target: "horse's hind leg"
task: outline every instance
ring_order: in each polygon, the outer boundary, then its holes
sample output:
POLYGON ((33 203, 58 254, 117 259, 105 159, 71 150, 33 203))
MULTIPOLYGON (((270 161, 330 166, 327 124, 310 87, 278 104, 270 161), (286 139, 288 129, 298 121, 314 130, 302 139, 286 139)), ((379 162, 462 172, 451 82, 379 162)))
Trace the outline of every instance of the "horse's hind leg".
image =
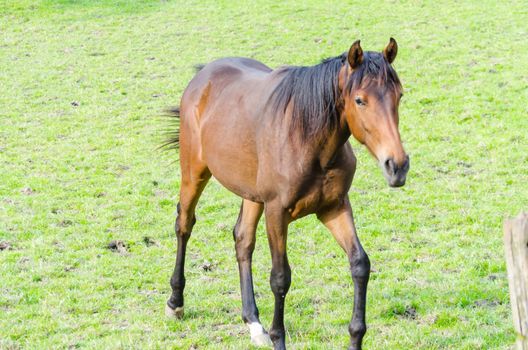
POLYGON ((251 264, 252 264, 252 255, 254 250, 256 238, 256 231, 258 223, 263 211, 263 204, 257 203, 247 200, 243 200, 236 226, 233 231, 234 241, 235 239, 236 256, 239 268, 241 295, 243 308, 242 313, 242 319, 250 327, 251 340, 254 345, 259 346, 267 346, 271 345, 271 341, 268 335, 263 328, 260 322, 258 309, 255 300, 254 295, 251 264))
POLYGON ((185 285, 184 269, 186 246, 196 219, 194 214, 197 203, 202 192, 211 176, 210 172, 206 166, 196 160, 192 164, 187 161, 190 159, 182 147, 180 158, 182 166, 182 181, 180 191, 180 202, 178 203, 177 214, 175 225, 175 230, 177 238, 177 256, 174 271, 170 281, 172 289, 172 294, 167 302, 166 313, 168 316, 183 317, 183 306, 184 302, 183 297, 183 293, 185 285))
POLYGON ((318 214, 319 218, 331 232, 339 244, 347 254, 354 284, 354 304, 352 318, 349 325, 350 341, 350 345, 349 350, 361 350, 362 346, 362 340, 366 330, 365 314, 367 285, 369 279, 370 269, 370 262, 368 257, 361 245, 357 236, 353 218, 352 211, 347 197, 342 204, 318 214))

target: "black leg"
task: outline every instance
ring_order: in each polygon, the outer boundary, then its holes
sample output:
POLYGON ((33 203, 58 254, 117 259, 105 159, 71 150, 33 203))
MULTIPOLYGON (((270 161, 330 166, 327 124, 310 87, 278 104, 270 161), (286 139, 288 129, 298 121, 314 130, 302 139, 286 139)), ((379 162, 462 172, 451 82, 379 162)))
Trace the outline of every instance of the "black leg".
POLYGON ((178 215, 175 224, 175 230, 177 238, 177 253, 175 267, 170 282, 172 293, 170 298, 167 303, 169 309, 166 310, 168 315, 172 315, 182 319, 183 315, 183 306, 184 304, 183 293, 185 286, 184 266, 185 264, 186 246, 191 234, 191 230, 194 223, 195 219, 192 220, 191 229, 187 230, 182 230, 180 223, 181 215, 180 217, 181 209, 178 203, 178 215))
POLYGON ((291 283, 291 272, 287 257, 286 247, 287 235, 287 224, 286 217, 282 208, 274 208, 266 205, 266 225, 268 233, 268 238, 272 259, 272 266, 270 278, 270 285, 274 296, 275 302, 274 315, 270 335, 275 350, 282 350, 286 349, 285 344, 284 312, 285 302, 285 298, 291 283))
POLYGON ((350 350, 360 350, 362 346, 362 341, 363 337, 366 332, 366 322, 365 318, 366 310, 366 301, 367 287, 370 271, 370 260, 359 243, 357 250, 356 248, 348 257, 349 259, 352 277, 354 284, 354 306, 352 319, 349 325, 349 331, 351 338, 350 350))
POLYGON ((171 317, 182 318, 184 313, 184 300, 183 295, 185 284, 184 268, 187 243, 191 235, 192 229, 196 221, 194 213, 198 200, 210 177, 210 173, 204 172, 200 178, 197 178, 193 181, 182 181, 182 185, 180 191, 180 202, 177 207, 177 217, 175 223, 175 231, 177 238, 177 253, 175 267, 170 282, 172 293, 167 303, 165 310, 166 314, 171 317))
POLYGON ((345 251, 349 261, 352 277, 354 284, 354 304, 352 318, 349 325, 350 341, 350 345, 349 350, 361 350, 363 337, 366 331, 366 322, 365 318, 366 306, 366 296, 370 270, 370 262, 368 257, 361 245, 357 236, 353 218, 352 211, 347 197, 345 201, 338 206, 324 211, 318 214, 319 218, 331 232, 339 244, 345 251))

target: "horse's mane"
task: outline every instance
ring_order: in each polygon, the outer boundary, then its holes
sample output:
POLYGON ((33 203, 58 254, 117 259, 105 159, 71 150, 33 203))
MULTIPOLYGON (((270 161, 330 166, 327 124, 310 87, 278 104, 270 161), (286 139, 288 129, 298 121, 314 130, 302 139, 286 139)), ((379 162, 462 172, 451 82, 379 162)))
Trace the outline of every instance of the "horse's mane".
MULTIPOLYGON (((292 105, 292 114, 290 128, 291 132, 300 131, 301 138, 305 140, 316 135, 327 134, 334 130, 338 123, 343 102, 342 95, 338 87, 338 76, 341 68, 347 59, 347 52, 342 55, 324 60, 318 65, 307 67, 288 66, 280 69, 278 74, 283 74, 283 78, 273 91, 270 98, 271 107, 275 113, 280 111, 284 113, 291 101, 292 105)), ((364 52, 363 62, 351 75, 344 89, 344 94, 350 94, 353 89, 375 83, 386 89, 401 85, 395 71, 380 53, 374 52, 364 52)))

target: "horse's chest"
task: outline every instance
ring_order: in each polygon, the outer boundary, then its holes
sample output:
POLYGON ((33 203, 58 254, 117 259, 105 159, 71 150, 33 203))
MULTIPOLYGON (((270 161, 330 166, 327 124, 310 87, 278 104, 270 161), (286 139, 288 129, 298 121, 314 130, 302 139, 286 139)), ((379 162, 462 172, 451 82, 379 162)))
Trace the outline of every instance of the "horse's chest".
POLYGON ((287 206, 289 212, 293 219, 295 219, 310 214, 315 213, 322 208, 334 205, 341 201, 347 194, 351 184, 353 174, 349 171, 341 169, 332 169, 316 176, 309 177, 299 182, 297 188, 291 193, 293 194, 287 206))

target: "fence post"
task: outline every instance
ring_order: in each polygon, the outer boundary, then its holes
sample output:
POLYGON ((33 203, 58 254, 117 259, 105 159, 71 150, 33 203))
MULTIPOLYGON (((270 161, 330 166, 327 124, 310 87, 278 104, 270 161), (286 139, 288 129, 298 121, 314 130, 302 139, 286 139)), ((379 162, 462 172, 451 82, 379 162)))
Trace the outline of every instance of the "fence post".
POLYGON ((528 213, 521 213, 517 218, 505 221, 504 226, 504 240, 510 295, 514 326, 517 334, 517 350, 528 350, 528 213))

